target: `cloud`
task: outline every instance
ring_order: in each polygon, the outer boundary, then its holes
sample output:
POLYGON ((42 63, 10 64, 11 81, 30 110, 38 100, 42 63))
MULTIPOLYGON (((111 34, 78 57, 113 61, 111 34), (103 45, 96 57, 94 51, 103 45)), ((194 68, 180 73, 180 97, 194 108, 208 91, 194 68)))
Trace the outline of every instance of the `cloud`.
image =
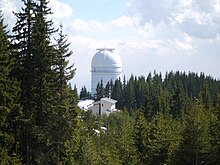
POLYGON ((89 29, 89 24, 85 21, 82 19, 79 18, 75 20, 71 23, 71 27, 72 26, 74 30, 79 31, 85 31, 89 29))
POLYGON ((73 31, 80 32, 87 32, 98 31, 96 30, 101 31, 105 31, 107 29, 107 25, 104 24, 100 22, 95 20, 87 21, 86 21, 82 19, 79 18, 75 19, 71 24, 72 29, 73 27, 73 31))
MULTIPOLYGON (((4 15, 5 23, 8 24, 10 30, 13 27, 16 21, 16 16, 12 13, 15 12, 21 11, 21 6, 22 8, 23 4, 20 0, 1 0, 0 3, 0 11, 1 9, 4 15)), ((58 0, 51 0, 49 4, 49 6, 52 10, 53 14, 51 17, 54 19, 58 19, 68 17, 72 15, 73 13, 72 9, 69 5, 62 2, 58 0)))
POLYGON ((208 21, 207 22, 203 24, 204 23, 199 23, 193 19, 188 19, 182 22, 184 23, 180 24, 179 23, 179 28, 184 32, 190 35, 201 39, 216 38, 218 34, 219 27, 216 23, 208 21))
POLYGON ((140 25, 144 27, 146 23, 156 26, 162 22, 168 25, 172 26, 174 25, 176 29, 178 29, 185 33, 186 33, 197 38, 216 38, 220 33, 220 4, 219 0, 169 0, 171 1, 163 0, 153 0, 155 1, 147 0, 132 0, 129 2, 133 5, 130 6, 135 9, 136 13, 138 13, 140 17, 140 25))
POLYGON ((14 16, 13 12, 18 12, 20 10, 22 3, 20 1, 14 0, 1 0, 0 3, 0 10, 2 10, 4 21, 5 24, 7 24, 9 29, 11 29, 13 27, 16 20, 15 15, 14 16))
POLYGON ((132 26, 134 24, 134 20, 131 20, 133 19, 127 16, 122 16, 112 21, 112 24, 117 27, 125 27, 132 26))
POLYGON ((73 13, 72 9, 69 5, 59 1, 60 0, 51 0, 49 4, 49 8, 50 6, 53 12, 53 17, 58 18, 62 18, 71 16, 73 13))
POLYGON ((94 20, 90 21, 90 26, 94 29, 104 31, 107 29, 107 25, 104 24, 98 21, 94 20))

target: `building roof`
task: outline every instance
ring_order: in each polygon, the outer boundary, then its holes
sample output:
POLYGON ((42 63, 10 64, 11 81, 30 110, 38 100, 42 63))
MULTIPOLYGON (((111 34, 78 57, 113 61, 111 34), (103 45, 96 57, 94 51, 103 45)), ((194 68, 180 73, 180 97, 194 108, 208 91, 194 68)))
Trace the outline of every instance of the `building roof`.
POLYGON ((114 51, 113 50, 115 49, 107 48, 101 48, 96 50, 98 50, 98 52, 93 56, 91 64, 92 69, 93 68, 95 67, 100 68, 98 67, 109 68, 114 67, 118 68, 122 68, 122 64, 120 56, 114 51))
POLYGON ((110 102, 114 104, 118 101, 115 100, 110 98, 104 97, 106 98, 101 98, 101 101, 105 101, 110 102))
POLYGON ((86 99, 88 100, 79 100, 78 104, 79 108, 85 110, 86 112, 89 108, 90 107, 94 104, 95 101, 91 99, 86 99))

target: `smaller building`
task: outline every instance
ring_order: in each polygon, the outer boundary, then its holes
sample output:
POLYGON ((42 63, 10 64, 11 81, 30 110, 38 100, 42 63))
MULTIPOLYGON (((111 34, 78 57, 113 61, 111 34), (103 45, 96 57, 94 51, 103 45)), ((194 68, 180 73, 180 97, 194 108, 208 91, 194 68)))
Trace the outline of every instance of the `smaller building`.
POLYGON ((88 111, 89 109, 89 107, 93 106, 93 105, 95 101, 92 99, 87 99, 83 100, 79 100, 78 105, 78 106, 81 110, 88 111))
POLYGON ((89 111, 90 109, 94 115, 99 116, 104 115, 104 114, 108 115, 113 112, 117 111, 116 107, 115 106, 115 105, 117 101, 109 98, 101 98, 101 100, 94 103, 93 106, 89 107, 89 111))
POLYGON ((82 110, 87 111, 91 110, 93 115, 97 116, 101 116, 105 114, 106 115, 108 116, 110 113, 118 111, 116 108, 116 103, 117 101, 110 98, 101 98, 101 100, 100 101, 94 102, 94 100, 88 100, 80 101, 78 104, 78 105, 82 110))

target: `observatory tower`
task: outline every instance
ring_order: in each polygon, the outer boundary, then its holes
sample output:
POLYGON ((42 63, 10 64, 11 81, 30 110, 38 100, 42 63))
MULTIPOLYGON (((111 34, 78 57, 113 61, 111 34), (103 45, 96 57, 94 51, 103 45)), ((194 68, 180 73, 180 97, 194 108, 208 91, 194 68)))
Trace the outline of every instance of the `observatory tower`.
POLYGON ((93 97, 96 92, 96 90, 97 84, 101 82, 102 81, 104 88, 108 82, 112 80, 114 80, 113 81, 121 76, 122 70, 122 63, 119 55, 114 51, 116 49, 108 48, 100 48, 96 54, 93 56, 91 64, 91 95, 92 93, 93 97))

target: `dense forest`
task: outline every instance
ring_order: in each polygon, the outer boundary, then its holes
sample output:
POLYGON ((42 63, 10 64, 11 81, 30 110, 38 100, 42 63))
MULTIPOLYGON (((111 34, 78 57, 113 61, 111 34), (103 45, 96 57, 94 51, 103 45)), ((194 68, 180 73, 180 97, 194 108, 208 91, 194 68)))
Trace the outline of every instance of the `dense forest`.
MULTIPOLYGON (((100 160, 93 160, 93 156, 83 164, 154 164, 195 165, 206 164, 211 165, 220 164, 219 152, 220 126, 220 81, 208 76, 203 73, 197 74, 198 73, 172 72, 166 72, 164 79, 159 73, 149 73, 147 77, 136 77, 132 75, 128 80, 124 77, 123 82, 119 79, 114 82, 110 82, 104 87, 101 81, 97 86, 97 90, 96 99, 98 100, 103 97, 110 97, 118 101, 117 106, 122 112, 112 114, 108 117, 105 116, 97 119, 90 114, 86 114, 83 124, 86 124, 87 132, 90 140, 88 144, 93 146, 94 151, 87 150, 91 154, 95 152, 100 160), (101 131, 98 136, 94 132, 94 128, 101 131), (107 128, 107 132, 102 130, 103 126, 107 128)), ((81 99, 91 96, 85 87, 82 87, 80 94, 81 99)))
MULTIPOLYGON (((110 82, 104 87, 101 81, 97 86, 96 100, 105 97, 110 97, 118 101, 117 106, 120 111, 102 117, 93 116, 91 112, 80 111, 77 106, 78 96, 76 86, 72 89, 68 82, 74 77, 75 69, 73 65, 69 64, 68 57, 73 54, 69 47, 67 35, 63 34, 62 25, 56 29, 53 25, 53 21, 47 18, 53 13, 48 6, 49 0, 20 0, 24 3, 19 13, 13 13, 17 21, 9 33, 4 22, 4 13, 0 12, 0 145, 0 164, 4 165, 19 164, 35 165, 72 164, 88 165, 97 164, 108 164, 113 165, 122 164, 126 165, 133 164, 166 165, 199 165, 203 164, 212 165, 220 164, 220 81, 201 73, 167 72, 163 79, 160 73, 150 73, 146 76, 137 77, 132 75, 128 80, 125 78, 110 82)), ((90 97, 89 93, 84 86, 79 94, 80 98, 90 97)))

